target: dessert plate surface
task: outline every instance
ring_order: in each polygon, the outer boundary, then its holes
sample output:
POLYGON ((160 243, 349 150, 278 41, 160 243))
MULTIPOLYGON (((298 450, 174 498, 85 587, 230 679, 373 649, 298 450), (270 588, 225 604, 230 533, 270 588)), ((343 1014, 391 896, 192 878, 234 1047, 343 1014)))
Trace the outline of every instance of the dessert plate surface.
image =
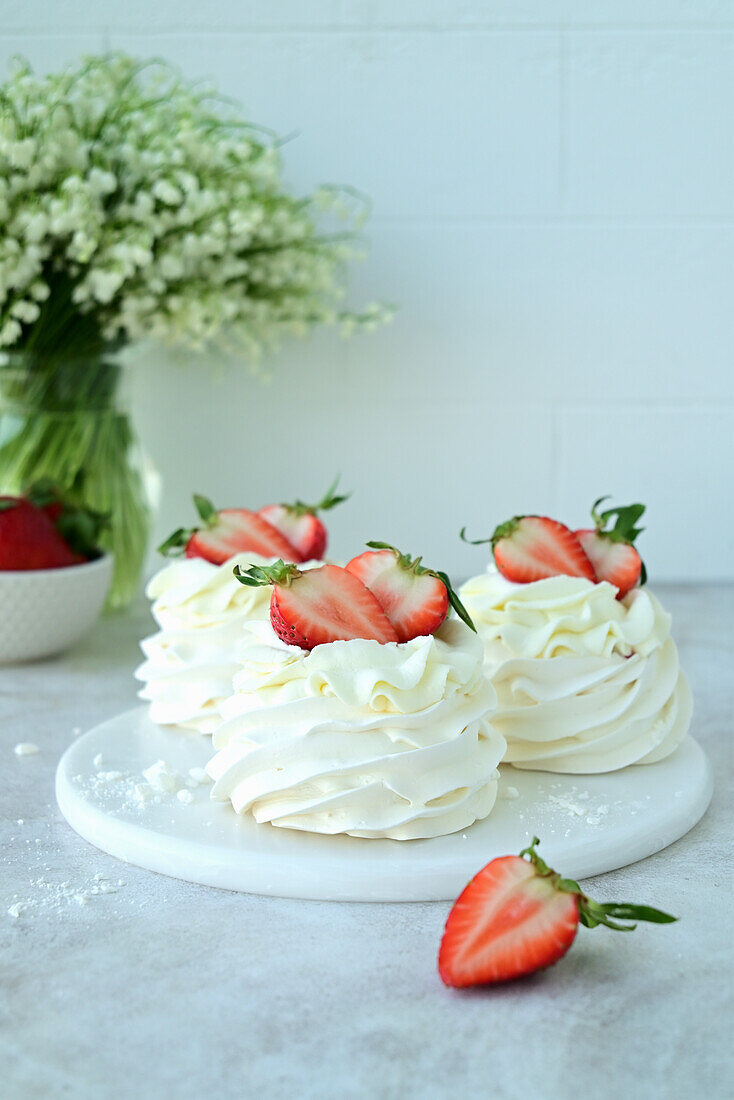
POLYGON ((162 728, 149 721, 147 707, 138 707, 98 726, 77 739, 61 759, 55 780, 58 805, 70 825, 88 842, 119 859, 170 876, 223 889, 303 899, 367 901, 417 901, 454 899, 478 870, 494 856, 518 852, 535 834, 541 838, 543 859, 569 877, 581 879, 632 863, 668 846, 692 828, 705 812, 712 793, 712 771, 700 746, 689 736, 666 761, 595 776, 567 776, 502 767, 498 799, 491 816, 462 832, 433 839, 406 842, 320 835, 256 824, 250 816, 236 816, 229 803, 211 802, 209 784, 194 785, 188 769, 202 767, 211 755, 211 738, 190 732, 162 728), (181 801, 175 789, 141 802, 135 786, 145 782, 142 772, 161 759, 181 777, 175 784, 188 792, 181 801))

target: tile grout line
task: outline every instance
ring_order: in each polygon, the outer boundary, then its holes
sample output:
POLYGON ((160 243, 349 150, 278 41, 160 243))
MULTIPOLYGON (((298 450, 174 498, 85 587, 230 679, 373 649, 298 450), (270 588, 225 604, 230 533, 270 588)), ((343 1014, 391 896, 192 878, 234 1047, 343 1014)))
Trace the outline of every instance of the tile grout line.
POLYGON ((567 41, 565 31, 563 27, 559 30, 558 54, 559 58, 558 121, 558 181, 560 209, 563 217, 567 214, 568 194, 568 142, 567 79, 567 41))
POLYGON ((372 214, 369 225, 399 225, 421 227, 429 226, 444 227, 473 227, 478 226, 499 227, 554 226, 588 228, 625 227, 648 228, 672 228, 685 227, 702 228, 729 227, 734 226, 734 215, 672 215, 660 217, 641 215, 600 216, 596 217, 567 213, 556 215, 446 215, 372 214))
POLYGON ((563 406, 556 404, 552 405, 551 454, 552 484, 553 511, 556 515, 560 508, 560 454, 561 450, 560 429, 560 414, 563 406))
POLYGON ((417 34, 428 36, 485 34, 551 34, 562 30, 572 34, 587 35, 621 34, 668 35, 734 33, 734 21, 679 23, 664 22, 644 25, 632 23, 570 23, 566 21, 534 22, 482 22, 458 24, 377 24, 370 26, 354 24, 312 26, 294 23, 283 26, 252 26, 225 24, 212 28, 210 24, 189 26, 175 24, 150 29, 139 24, 112 26, 106 24, 90 24, 71 31, 60 25, 40 29, 27 26, 3 30, 0 38, 25 37, 68 37, 74 35, 104 33, 151 37, 208 37, 233 35, 242 37, 279 36, 389 36, 417 34))

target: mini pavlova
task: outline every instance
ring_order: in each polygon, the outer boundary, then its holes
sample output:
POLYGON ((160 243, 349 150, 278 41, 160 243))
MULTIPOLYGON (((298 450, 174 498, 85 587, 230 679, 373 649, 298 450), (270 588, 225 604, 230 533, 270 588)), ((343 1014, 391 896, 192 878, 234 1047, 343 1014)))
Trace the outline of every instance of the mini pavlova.
POLYGON ((194 496, 202 526, 175 531, 159 549, 166 556, 184 555, 166 565, 150 580, 146 592, 152 603, 151 611, 159 629, 140 643, 146 660, 134 673, 144 684, 139 697, 149 702, 153 722, 211 733, 220 722, 219 704, 232 693, 232 678, 241 666, 236 655, 245 623, 269 618, 269 594, 263 589, 242 587, 233 574, 234 567, 265 566, 283 558, 309 568, 319 564, 327 546, 327 531, 317 513, 346 499, 334 495, 335 484, 319 504, 269 505, 255 513, 242 508, 217 511, 205 497, 194 496))
POLYGON ((498 527, 492 539, 495 564, 462 586, 461 596, 485 645, 486 672, 497 692, 497 710, 491 721, 507 740, 506 761, 518 767, 565 773, 593 773, 615 770, 631 764, 653 763, 672 753, 688 731, 692 710, 691 696, 670 631, 671 619, 654 595, 641 586, 647 577, 634 544, 643 505, 598 512, 599 500, 592 510, 596 527, 575 532, 548 517, 520 516, 498 527))
POLYGON ((441 835, 463 829, 491 813, 497 793, 497 767, 505 751, 505 740, 490 724, 496 693, 483 674, 483 647, 445 574, 437 574, 385 544, 368 544, 373 548, 340 568, 330 564, 308 571, 286 564, 237 571, 245 587, 272 586, 270 620, 245 627, 233 694, 220 708, 224 720, 214 735, 215 754, 206 768, 213 781, 212 798, 230 800, 237 813, 251 813, 257 822, 321 833, 404 840, 441 835), (450 602, 462 618, 447 618, 450 602))

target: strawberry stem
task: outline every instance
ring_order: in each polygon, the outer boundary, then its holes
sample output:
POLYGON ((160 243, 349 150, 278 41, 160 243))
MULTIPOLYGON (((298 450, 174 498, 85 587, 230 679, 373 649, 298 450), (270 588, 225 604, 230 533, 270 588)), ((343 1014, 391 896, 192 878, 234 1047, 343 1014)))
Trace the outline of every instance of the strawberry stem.
POLYGON ((519 522, 526 517, 522 515, 518 515, 504 522, 496 527, 492 535, 488 538, 475 540, 471 540, 466 537, 466 527, 462 528, 460 534, 461 540, 468 544, 473 545, 491 544, 492 550, 494 551, 496 544, 502 539, 510 537, 514 532, 519 522))
POLYGON ((470 545, 480 545, 492 543, 492 537, 474 540, 469 539, 466 535, 467 527, 463 526, 460 532, 460 539, 464 542, 470 545))
POLYGON ((251 565, 248 569, 243 571, 238 564, 234 566, 233 573, 239 582, 246 586, 253 587, 276 585, 283 587, 289 587, 292 581, 304 574, 295 566, 280 559, 271 566, 261 566, 251 565))
POLYGON ((577 882, 562 877, 545 863, 535 849, 540 842, 537 837, 533 837, 532 843, 518 854, 523 858, 527 858, 534 867, 538 876, 549 880, 554 887, 559 891, 575 894, 578 898, 580 922, 587 928, 592 928, 602 925, 616 931, 633 931, 637 923, 619 923, 619 921, 642 921, 661 924, 675 922, 677 918, 667 913, 649 906, 626 903, 598 903, 584 894, 577 882))
POLYGON ((307 514, 316 515, 321 511, 328 511, 349 499, 352 494, 337 495, 336 491, 341 475, 337 475, 321 500, 316 504, 311 505, 298 500, 291 504, 281 505, 296 516, 302 516, 307 514))
POLYGON ((613 541, 634 544, 636 538, 645 529, 635 526, 646 510, 645 505, 638 503, 608 509, 600 514, 599 507, 605 500, 610 499, 608 495, 597 498, 592 507, 591 514, 598 533, 604 535, 613 541), (609 530, 607 526, 610 520, 616 516, 615 525, 609 530))

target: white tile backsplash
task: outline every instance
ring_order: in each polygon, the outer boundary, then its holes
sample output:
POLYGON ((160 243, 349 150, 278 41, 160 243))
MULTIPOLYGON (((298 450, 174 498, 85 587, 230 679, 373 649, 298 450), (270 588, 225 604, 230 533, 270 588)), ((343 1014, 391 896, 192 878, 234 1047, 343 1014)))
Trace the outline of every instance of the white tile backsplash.
POLYGON ((599 33, 568 33, 565 56, 568 70, 566 80, 568 209, 571 214, 644 217, 734 216, 734 162, 731 139, 734 122, 734 32, 714 29, 686 34, 678 31, 599 33))
POLYGON ((649 505, 639 546, 647 565, 651 583, 676 577, 694 580, 702 578, 731 578, 734 553, 734 527, 730 520, 732 494, 730 484, 734 461, 734 403, 723 407, 691 406, 683 408, 649 407, 600 408, 578 407, 563 409, 559 416, 557 503, 559 518, 580 526, 588 515, 588 506, 602 493, 613 494, 615 504, 641 501, 649 505))
POLYGON ((622 502, 639 497, 650 507, 642 543, 654 579, 734 578, 734 514, 729 506, 734 459, 734 309, 734 9, 728 0, 586 0, 402 0, 282 0, 267 5, 219 0, 100 1, 34 0, 22 5, 5 3, 0 22, 0 57, 24 52, 40 70, 61 66, 85 51, 117 48, 169 58, 192 77, 211 76, 260 123, 296 137, 283 150, 287 181, 299 192, 323 182, 345 181, 369 193, 373 202, 370 257, 353 272, 353 302, 382 297, 401 306, 393 327, 348 343, 330 332, 285 349, 272 361, 272 383, 262 384, 235 367, 181 366, 160 350, 140 349, 133 399, 142 434, 165 479, 157 535, 187 520, 191 489, 231 504, 319 494, 338 470, 355 498, 332 516, 334 553, 347 558, 370 536, 391 540, 460 576, 484 567, 486 550, 461 545, 457 532, 465 522, 478 537, 518 510, 547 511, 581 524, 595 495, 609 491, 622 502))

